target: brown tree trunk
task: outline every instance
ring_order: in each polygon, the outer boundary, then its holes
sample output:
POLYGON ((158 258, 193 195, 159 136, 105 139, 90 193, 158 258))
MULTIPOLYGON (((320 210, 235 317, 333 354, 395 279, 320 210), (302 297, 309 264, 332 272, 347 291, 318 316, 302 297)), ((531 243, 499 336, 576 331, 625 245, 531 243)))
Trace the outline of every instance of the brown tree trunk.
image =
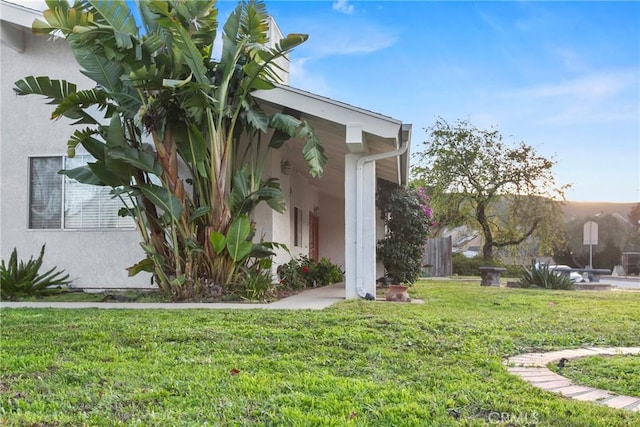
POLYGON ((493 240, 493 236, 486 217, 486 207, 484 202, 479 202, 476 208, 476 219, 480 225, 483 235, 484 241, 482 249, 482 256, 485 261, 489 261, 493 259, 493 248, 494 244, 493 240))

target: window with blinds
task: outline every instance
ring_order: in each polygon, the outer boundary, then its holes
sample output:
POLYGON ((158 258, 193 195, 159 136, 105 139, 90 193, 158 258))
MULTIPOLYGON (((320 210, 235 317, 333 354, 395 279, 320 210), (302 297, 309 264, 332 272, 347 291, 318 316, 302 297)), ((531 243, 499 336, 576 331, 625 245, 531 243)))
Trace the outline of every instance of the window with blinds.
POLYGON ((29 172, 30 177, 29 200, 29 229, 57 229, 62 228, 62 180, 58 172, 62 167, 62 157, 41 157, 30 159, 29 172))
POLYGON ((97 229, 120 228, 134 228, 135 224, 131 217, 120 217, 117 212, 122 206, 120 199, 111 197, 111 187, 103 187, 83 184, 58 173, 60 169, 71 169, 82 166, 94 159, 88 155, 79 155, 73 158, 60 156, 52 157, 30 157, 29 229, 97 229))
POLYGON ((302 211, 298 207, 294 207, 294 246, 301 247, 302 245, 302 211))

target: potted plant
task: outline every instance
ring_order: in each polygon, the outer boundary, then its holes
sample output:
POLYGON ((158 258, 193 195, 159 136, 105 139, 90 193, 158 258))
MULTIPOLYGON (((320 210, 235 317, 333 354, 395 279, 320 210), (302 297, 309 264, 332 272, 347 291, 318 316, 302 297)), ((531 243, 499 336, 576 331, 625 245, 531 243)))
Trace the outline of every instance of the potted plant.
POLYGON ((431 223, 432 211, 429 205, 429 198, 423 188, 414 189, 400 186, 389 182, 380 180, 376 197, 376 205, 381 212, 385 225, 385 237, 377 242, 377 255, 385 267, 385 282, 389 284, 389 289, 386 295, 387 300, 398 301, 410 301, 407 292, 408 287, 415 282, 421 272, 424 254, 424 250, 431 223))

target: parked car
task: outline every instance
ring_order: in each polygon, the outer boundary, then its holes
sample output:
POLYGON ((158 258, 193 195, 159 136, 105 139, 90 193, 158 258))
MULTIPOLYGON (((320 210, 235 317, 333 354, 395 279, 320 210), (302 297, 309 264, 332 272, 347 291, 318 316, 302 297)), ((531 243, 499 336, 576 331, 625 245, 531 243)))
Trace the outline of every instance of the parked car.
MULTIPOLYGON (((572 282, 576 283, 585 282, 585 280, 581 274, 577 272, 569 272, 569 278, 572 282)), ((566 265, 548 265, 546 266, 550 269, 549 270, 557 272, 557 274, 563 274, 559 271, 565 270, 564 271, 570 270, 572 268, 566 265)), ((536 264, 536 267, 543 265, 547 265, 545 264, 536 264)))
MULTIPOLYGON (((569 274, 569 278, 572 282, 576 283, 583 282, 585 281, 583 277, 580 273, 571 271, 569 274)), ((549 269, 553 271, 558 271, 558 274, 562 274, 557 270, 568 270, 572 268, 566 265, 551 265, 550 264, 549 269)))

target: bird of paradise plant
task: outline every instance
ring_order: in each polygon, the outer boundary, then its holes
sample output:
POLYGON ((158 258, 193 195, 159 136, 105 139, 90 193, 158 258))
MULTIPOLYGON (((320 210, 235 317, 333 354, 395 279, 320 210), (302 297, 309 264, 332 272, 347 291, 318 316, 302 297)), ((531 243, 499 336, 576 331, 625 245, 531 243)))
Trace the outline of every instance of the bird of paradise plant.
POLYGON ((285 207, 277 178, 263 178, 264 160, 270 150, 279 149, 289 137, 302 143, 303 155, 313 176, 321 175, 327 159, 319 139, 309 124, 284 111, 267 114, 252 97, 252 91, 273 89, 278 81, 278 61, 309 38, 304 34, 289 34, 273 46, 269 46, 269 18, 263 3, 251 1, 238 4, 223 26, 221 59, 212 58, 218 26, 215 1, 178 1, 140 0, 136 2, 139 19, 135 19, 127 1, 80 0, 69 6, 66 0, 48 0, 42 19, 33 23, 34 34, 63 36, 75 57, 82 73, 95 82, 94 88, 79 90, 75 84, 62 80, 31 76, 16 82, 14 90, 20 95, 44 95, 55 107, 51 118, 67 117, 83 128, 76 130, 67 143, 68 156, 73 156, 79 144, 96 159, 88 165, 62 172, 82 183, 112 187, 114 196, 123 200, 121 215, 131 215, 137 224, 146 258, 131 267, 130 272, 150 271, 160 288, 177 300, 205 296, 212 288, 230 287, 241 267, 269 259, 274 243, 254 243, 250 214, 262 200, 278 211, 285 207), (272 137, 265 145, 261 138, 270 132, 272 137))

